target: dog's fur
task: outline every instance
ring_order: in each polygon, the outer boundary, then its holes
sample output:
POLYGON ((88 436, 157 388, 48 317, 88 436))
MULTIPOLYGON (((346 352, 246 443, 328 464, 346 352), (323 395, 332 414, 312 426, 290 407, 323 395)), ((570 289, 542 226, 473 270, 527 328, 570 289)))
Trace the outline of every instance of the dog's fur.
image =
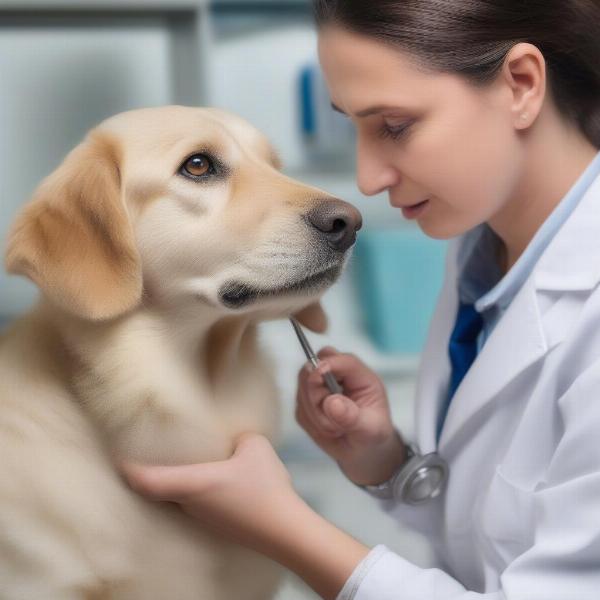
POLYGON ((164 464, 218 460, 230 456, 235 437, 245 430, 263 433, 275 443, 278 418, 276 389, 255 331, 258 321, 297 314, 306 326, 321 332, 326 322, 317 299, 338 275, 346 258, 344 251, 333 251, 305 217, 317 205, 330 202, 357 220, 354 208, 281 174, 272 148, 260 133, 238 117, 213 109, 165 107, 121 113, 98 126, 42 184, 31 201, 19 214, 8 239, 6 270, 29 277, 42 291, 35 309, 13 323, 0 340, 0 597, 12 600, 265 600, 272 596, 280 576, 279 568, 266 559, 207 533, 172 504, 148 502, 127 488, 114 464, 123 459, 164 464), (206 177, 193 181, 179 171, 186 158, 198 152, 210 156, 214 167, 206 177))

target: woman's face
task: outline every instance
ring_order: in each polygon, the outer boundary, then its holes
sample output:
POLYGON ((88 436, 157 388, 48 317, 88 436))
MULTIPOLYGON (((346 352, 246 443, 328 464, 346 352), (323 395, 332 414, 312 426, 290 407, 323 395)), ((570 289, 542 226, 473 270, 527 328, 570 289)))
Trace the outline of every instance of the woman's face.
POLYGON ((332 26, 326 26, 319 34, 319 55, 333 105, 351 118, 357 129, 357 182, 361 191, 369 196, 388 189, 390 204, 402 209, 406 218, 415 218, 423 231, 432 238, 447 238, 456 236, 499 214, 516 189, 523 157, 510 109, 510 91, 501 78, 484 87, 476 87, 456 75, 426 72, 411 61, 409 55, 379 41, 332 26), (418 203, 424 203, 420 207, 405 209, 418 203))

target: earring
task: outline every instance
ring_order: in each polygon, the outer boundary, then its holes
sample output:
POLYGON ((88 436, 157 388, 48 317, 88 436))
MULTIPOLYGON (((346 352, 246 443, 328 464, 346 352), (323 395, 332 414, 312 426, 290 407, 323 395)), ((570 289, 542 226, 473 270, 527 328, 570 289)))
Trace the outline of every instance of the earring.
POLYGON ((526 113, 524 113, 520 115, 520 119, 524 121, 525 120, 528 118, 528 114, 526 113))

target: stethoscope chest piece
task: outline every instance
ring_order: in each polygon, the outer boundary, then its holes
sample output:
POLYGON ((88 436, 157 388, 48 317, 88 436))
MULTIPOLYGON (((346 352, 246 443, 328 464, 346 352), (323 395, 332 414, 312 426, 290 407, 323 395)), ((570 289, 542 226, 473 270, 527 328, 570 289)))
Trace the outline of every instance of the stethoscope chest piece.
POLYGON ((443 490, 447 481, 449 472, 447 462, 438 454, 434 452, 425 455, 415 454, 405 463, 393 482, 393 496, 398 500, 413 505, 419 505, 437 497, 443 490))

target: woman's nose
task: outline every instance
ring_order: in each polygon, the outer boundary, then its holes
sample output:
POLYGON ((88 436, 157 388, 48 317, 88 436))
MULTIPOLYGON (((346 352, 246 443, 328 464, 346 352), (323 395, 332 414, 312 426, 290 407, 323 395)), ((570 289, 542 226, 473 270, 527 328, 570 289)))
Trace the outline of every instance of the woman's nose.
POLYGON ((382 192, 394 185, 398 182, 398 174, 379 154, 376 149, 369 146, 359 138, 357 142, 356 163, 356 171, 357 185, 362 194, 366 196, 372 196, 382 192))
POLYGON ((354 244, 356 237, 356 232, 362 227, 362 217, 359 211, 355 207, 348 203, 341 200, 334 199, 321 202, 311 209, 305 216, 310 225, 319 231, 320 234, 324 236, 330 248, 340 252, 344 252, 354 244))

